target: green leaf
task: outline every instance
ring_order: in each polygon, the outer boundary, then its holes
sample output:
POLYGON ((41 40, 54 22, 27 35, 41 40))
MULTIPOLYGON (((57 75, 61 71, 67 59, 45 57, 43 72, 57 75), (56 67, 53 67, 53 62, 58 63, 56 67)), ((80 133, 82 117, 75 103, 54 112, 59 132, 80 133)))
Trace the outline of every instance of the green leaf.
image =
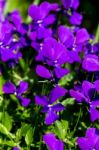
POLYGON ((0 144, 5 145, 12 147, 16 146, 15 145, 15 142, 13 141, 5 141, 7 140, 1 142, 3 143, 0 144))
POLYGON ((1 118, 2 122, 2 123, 7 129, 9 132, 12 128, 12 119, 7 112, 3 112, 2 115, 2 120, 1 118))
POLYGON ((62 105, 66 106, 69 105, 73 105, 75 101, 75 99, 73 98, 68 98, 62 101, 62 105))
POLYGON ((67 133, 68 125, 68 121, 62 120, 63 121, 58 121, 58 119, 55 123, 55 127, 54 131, 55 133, 60 139, 65 140, 66 135, 67 133))
POLYGON ((38 4, 40 3, 40 0, 34 0, 33 4, 37 5, 38 4))
POLYGON ((21 128, 21 132, 22 136, 25 136, 27 132, 31 127, 31 125, 27 124, 23 125, 21 128))
POLYGON ((7 136, 8 138, 13 139, 15 138, 15 136, 7 130, 7 129, 4 125, 0 123, 0 133, 1 133, 7 136))
POLYGON ((15 141, 18 142, 20 141, 22 137, 21 130, 22 129, 18 129, 16 133, 16 137, 15 141))
POLYGON ((25 62, 24 59, 21 58, 19 61, 19 63, 20 65, 23 70, 24 71, 25 71, 27 67, 25 62))
POLYGON ((0 73, 0 95, 4 94, 3 93, 2 88, 4 81, 3 77, 0 73))
POLYGON ((72 81, 74 77, 72 73, 69 74, 65 76, 59 80, 59 83, 61 86, 68 85, 68 83, 72 81))
POLYGON ((20 139, 21 141, 22 136, 26 136, 27 132, 31 127, 31 125, 25 124, 26 125, 23 124, 21 128, 17 130, 16 135, 16 141, 17 143, 20 139))
POLYGON ((34 128, 33 130, 32 126, 27 132, 25 137, 25 141, 27 145, 30 145, 33 141, 34 128))
POLYGON ((95 42, 99 42, 99 24, 96 31, 96 38, 95 42))

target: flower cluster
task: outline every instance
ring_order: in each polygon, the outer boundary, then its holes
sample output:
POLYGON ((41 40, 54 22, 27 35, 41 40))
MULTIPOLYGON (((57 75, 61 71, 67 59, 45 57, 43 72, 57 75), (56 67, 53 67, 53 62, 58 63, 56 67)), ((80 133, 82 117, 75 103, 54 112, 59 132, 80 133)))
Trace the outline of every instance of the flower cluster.
MULTIPOLYGON (((45 119, 45 125, 53 125, 59 118, 60 112, 66 109, 62 102, 64 96, 69 97, 73 97, 77 103, 85 103, 89 112, 91 122, 93 123, 99 119, 99 109, 98 111, 99 103, 99 43, 95 41, 95 37, 88 33, 86 28, 80 26, 82 22, 83 16, 76 11, 79 6, 79 0, 61 0, 61 4, 54 3, 50 3, 46 1, 39 4, 40 5, 31 4, 28 10, 28 14, 31 18, 31 22, 27 25, 28 24, 23 23, 21 16, 17 10, 14 11, 4 16, 4 12, 5 1, 0 0, 0 58, 1 64, 6 64, 11 67, 10 69, 14 68, 16 63, 17 65, 22 57, 24 60, 24 51, 26 47, 32 49, 33 53, 35 70, 38 80, 42 80, 43 83, 47 83, 45 89, 48 88, 47 84, 51 85, 50 86, 51 92, 41 92, 37 91, 34 95, 34 103, 43 107, 41 112, 46 114, 45 119), (75 82, 71 83, 73 88, 67 86, 61 87, 60 80, 72 73, 72 71, 76 73, 76 77, 75 82), (62 18, 66 19, 65 24, 62 19, 62 18)), ((8 81, 3 84, 2 90, 5 95, 13 94, 20 102, 23 107, 29 106, 33 102, 29 100, 31 99, 23 95, 27 91, 29 79, 27 81, 21 80, 16 84, 12 79, 11 83, 11 77, 8 81)), ((85 137, 81 137, 77 138, 77 144, 81 150, 90 150, 94 149, 99 150, 99 133, 98 129, 92 127, 87 129, 85 137)), ((65 139, 57 139, 53 132, 43 135, 43 140, 50 150, 63 150, 64 148, 65 139)), ((14 150, 20 149, 16 147, 14 147, 14 150)))

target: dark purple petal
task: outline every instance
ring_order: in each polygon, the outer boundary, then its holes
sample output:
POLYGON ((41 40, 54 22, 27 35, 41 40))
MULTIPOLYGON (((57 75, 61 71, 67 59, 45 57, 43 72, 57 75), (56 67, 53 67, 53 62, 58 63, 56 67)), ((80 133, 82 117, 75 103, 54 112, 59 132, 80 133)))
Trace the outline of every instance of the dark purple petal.
POLYGON ((58 67, 54 69, 56 77, 60 79, 61 78, 69 73, 69 70, 65 68, 63 68, 58 67))
POLYGON ((40 12, 43 20, 46 16, 47 16, 50 10, 50 3, 46 1, 44 2, 42 2, 39 7, 40 8, 40 12))
POLYGON ((96 145, 96 150, 99 150, 99 138, 96 145))
POLYGON ((30 103, 31 100, 29 98, 25 98, 21 96, 20 95, 21 104, 22 106, 27 107, 30 103))
POLYGON ((99 140, 99 130, 97 130, 94 128, 88 128, 86 132, 86 134, 85 138, 83 137, 78 138, 77 141, 78 144, 80 149, 83 150, 91 150, 96 149, 96 146, 99 140))
POLYGON ((52 133, 48 133, 43 136, 43 140, 47 145, 50 150, 63 150, 64 148, 63 142, 60 140, 56 139, 55 135, 52 133))
MULTIPOLYGON (((91 107, 90 110, 90 117, 92 122, 96 121, 94 120, 99 120, 99 111, 97 110, 93 107, 91 107)), ((98 105, 98 107, 99 107, 99 106, 98 105)))
POLYGON ((56 144, 55 148, 56 146, 56 150, 64 150, 64 145, 62 141, 61 140, 57 140, 55 146, 56 144))
POLYGON ((67 90, 62 87, 61 87, 57 85, 56 86, 56 87, 52 89, 52 90, 49 96, 50 101, 48 102, 52 104, 53 103, 57 100, 59 99, 66 94, 67 90))
POLYGON ((43 140, 47 145, 50 150, 55 150, 54 147, 55 149, 56 138, 54 134, 52 133, 48 133, 43 136, 43 140))
POLYGON ((80 25, 82 21, 83 18, 82 15, 76 12, 72 12, 74 13, 70 16, 69 20, 72 25, 80 25))
POLYGON ((94 83, 95 87, 97 92, 99 92, 99 80, 96 80, 94 83))
POLYGON ((57 11, 59 9, 59 5, 56 3, 51 3, 50 6, 50 11, 57 11))
POLYGON ((44 20, 43 24, 45 25, 43 26, 48 26, 54 23, 56 19, 56 16, 54 15, 48 15, 44 20))
POLYGON ((97 56, 95 55, 87 55, 84 59, 82 64, 82 68, 90 72, 99 71, 99 61, 97 56))
POLYGON ((76 51, 75 51, 71 50, 73 51, 68 51, 68 53, 69 57, 68 62, 72 63, 75 62, 79 62, 80 64, 81 60, 81 59, 78 52, 76 51))
POLYGON ((19 87, 17 88, 17 92, 18 94, 22 94, 26 92, 28 88, 28 83, 24 81, 20 81, 19 87))
POLYGON ((53 123, 60 117, 55 113, 54 112, 51 108, 51 111, 50 109, 46 115, 45 119, 45 123, 48 125, 54 124, 53 123))
POLYGON ((80 3, 79 4, 79 0, 72 0, 71 3, 72 8, 76 10, 78 7, 80 3))
POLYGON ((43 56, 45 59, 44 59, 48 65, 55 66, 56 66, 56 67, 61 65, 66 62, 67 62, 67 56, 68 58, 65 46, 63 44, 59 43, 53 38, 47 38, 44 40, 44 44, 42 52, 43 56))
POLYGON ((49 110, 49 106, 48 105, 44 105, 44 106, 41 111, 43 113, 47 113, 49 110))
POLYGON ((74 39, 73 33, 72 33, 70 29, 62 25, 58 28, 58 33, 60 41, 64 44, 65 44, 66 47, 71 47, 73 45, 74 39))
POLYGON ((14 93, 16 90, 16 88, 14 84, 9 81, 7 82, 3 85, 3 92, 6 94, 14 94, 14 93))
POLYGON ((96 109, 99 107, 99 100, 94 100, 96 101, 92 101, 90 105, 90 113, 91 121, 94 122, 94 121, 99 119, 99 110, 96 109))
POLYGON ((61 0, 65 9, 66 9, 70 8, 71 4, 71 0, 61 0))
POLYGON ((95 137, 95 135, 96 129, 94 128, 88 128, 86 132, 86 137, 89 138, 95 137))
POLYGON ((17 29, 18 31, 20 28, 22 23, 22 19, 20 14, 18 10, 17 10, 13 11, 13 12, 9 14, 10 19, 17 29))
POLYGON ((52 33, 52 30, 48 28, 46 28, 42 26, 43 27, 39 27, 37 31, 37 39, 39 40, 45 38, 51 37, 52 33))
POLYGON ((84 95, 89 98, 91 98, 94 94, 95 90, 95 86, 91 83, 90 82, 85 80, 84 82, 83 80, 82 86, 83 92, 84 90, 84 95))
POLYGON ((48 100, 46 96, 37 96, 39 95, 35 96, 35 103, 39 105, 44 106, 48 105, 48 100))
POLYGON ((80 102, 86 101, 86 98, 83 93, 79 92, 80 91, 70 90, 70 95, 74 98, 79 102, 82 103, 80 102))
POLYGON ((85 28, 81 28, 83 29, 78 30, 76 34, 76 44, 80 44, 85 42, 89 40, 89 35, 86 29, 85 28))
POLYGON ((41 77, 49 79, 51 78, 51 74, 47 68, 41 65, 38 65, 36 68, 36 73, 41 77))
POLYGON ((37 21, 38 20, 42 19, 40 13, 39 7, 35 5, 32 4, 32 6, 31 4, 28 10, 29 15, 33 18, 32 19, 37 21), (38 13, 37 14, 37 12, 38 12, 38 13))
POLYGON ((88 142, 86 138, 81 137, 77 139, 77 143, 80 149, 83 150, 89 150, 90 145, 89 147, 88 142))
POLYGON ((60 111, 64 110, 65 107, 61 104, 59 103, 57 104, 55 104, 55 105, 51 107, 53 111, 59 112, 60 111))

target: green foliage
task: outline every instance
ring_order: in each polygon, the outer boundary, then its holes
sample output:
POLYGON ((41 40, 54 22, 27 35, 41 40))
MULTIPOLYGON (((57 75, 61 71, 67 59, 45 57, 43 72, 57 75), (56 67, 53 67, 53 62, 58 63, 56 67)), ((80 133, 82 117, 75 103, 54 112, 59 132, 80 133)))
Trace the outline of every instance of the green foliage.
POLYGON ((8 116, 10 115, 6 112, 3 112, 1 117, 1 121, 2 123, 7 129, 9 132, 12 128, 12 120, 11 116, 8 116))
POLYGON ((30 127, 27 132, 25 138, 26 144, 28 145, 32 144, 33 140, 33 136, 34 130, 32 127, 30 127))
POLYGON ((11 139, 11 140, 15 138, 15 136, 11 133, 10 133, 6 127, 2 124, 0 122, 0 133, 4 134, 6 136, 11 139))

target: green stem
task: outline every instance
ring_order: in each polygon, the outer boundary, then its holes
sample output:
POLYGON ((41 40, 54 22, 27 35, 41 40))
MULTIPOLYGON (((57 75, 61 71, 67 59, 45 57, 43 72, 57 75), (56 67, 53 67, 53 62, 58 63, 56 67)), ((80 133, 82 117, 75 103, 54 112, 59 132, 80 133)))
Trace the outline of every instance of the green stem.
POLYGON ((78 125, 81 115, 81 111, 82 113, 81 108, 80 106, 80 109, 77 120, 76 124, 74 128, 73 134, 73 136, 76 131, 76 129, 78 125))

